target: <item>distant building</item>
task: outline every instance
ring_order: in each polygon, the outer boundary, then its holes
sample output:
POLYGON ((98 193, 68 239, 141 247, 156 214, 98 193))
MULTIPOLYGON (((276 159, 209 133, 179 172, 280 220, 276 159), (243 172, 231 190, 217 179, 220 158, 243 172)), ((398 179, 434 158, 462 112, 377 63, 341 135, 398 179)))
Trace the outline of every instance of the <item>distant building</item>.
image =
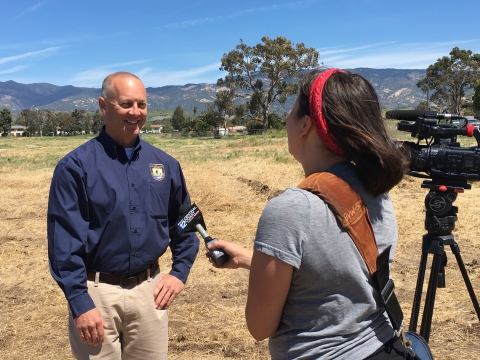
POLYGON ((228 127, 229 132, 242 132, 247 130, 246 126, 235 126, 231 127, 228 127))
POLYGON ((25 131, 25 127, 20 125, 12 125, 10 129, 10 135, 13 136, 22 136, 25 131))
POLYGON ((163 126, 164 125, 153 124, 155 125, 150 125, 150 126, 149 130, 145 130, 145 127, 142 128, 142 130, 140 130, 140 134, 159 134, 162 132, 163 126))
POLYGON ((163 125, 157 124, 153 124, 152 126, 151 124, 151 129, 152 133, 161 133, 162 131, 163 125))
POLYGON ((157 134, 162 132, 163 125, 155 124, 151 125, 150 124, 149 130, 146 130, 144 126, 140 131, 140 133, 144 134, 145 133, 157 133, 157 134))
POLYGON ((217 138, 224 137, 222 136, 228 135, 229 131, 229 129, 227 128, 219 128, 214 130, 214 137, 217 138))

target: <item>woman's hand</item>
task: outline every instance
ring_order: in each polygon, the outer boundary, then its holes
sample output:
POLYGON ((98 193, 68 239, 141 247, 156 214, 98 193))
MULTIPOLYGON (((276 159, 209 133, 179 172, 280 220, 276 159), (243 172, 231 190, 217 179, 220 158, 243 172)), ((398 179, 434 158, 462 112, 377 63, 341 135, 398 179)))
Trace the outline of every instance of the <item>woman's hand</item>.
POLYGON ((224 263, 220 266, 216 265, 215 261, 211 257, 207 251, 206 255, 212 265, 217 268, 227 268, 234 269, 241 268, 250 269, 250 266, 253 253, 253 250, 249 250, 235 243, 219 240, 210 244, 208 247, 210 250, 217 249, 222 249, 229 255, 229 259, 224 263))

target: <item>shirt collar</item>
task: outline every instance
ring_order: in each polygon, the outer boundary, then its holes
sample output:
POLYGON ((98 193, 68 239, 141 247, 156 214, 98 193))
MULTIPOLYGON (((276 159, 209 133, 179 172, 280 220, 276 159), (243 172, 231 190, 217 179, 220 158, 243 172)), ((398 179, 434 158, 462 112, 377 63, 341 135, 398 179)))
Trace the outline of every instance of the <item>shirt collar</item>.
MULTIPOLYGON (((128 161, 124 148, 120 145, 112 138, 106 133, 105 125, 103 126, 97 138, 97 139, 103 146, 107 154, 113 159, 126 160, 128 161)), ((134 147, 135 148, 132 156, 132 160, 136 160, 138 157, 138 153, 141 149, 141 141, 138 135, 134 147)))

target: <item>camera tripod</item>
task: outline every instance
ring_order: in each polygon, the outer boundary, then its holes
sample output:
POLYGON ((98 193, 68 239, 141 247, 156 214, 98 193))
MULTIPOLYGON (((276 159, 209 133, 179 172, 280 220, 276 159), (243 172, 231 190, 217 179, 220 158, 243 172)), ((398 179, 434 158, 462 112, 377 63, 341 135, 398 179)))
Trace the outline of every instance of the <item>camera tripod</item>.
POLYGON ((436 288, 445 288, 445 267, 447 263, 447 258, 444 248, 448 244, 456 259, 478 318, 480 321, 480 307, 475 294, 460 254, 460 249, 451 232, 455 227, 457 216, 458 208, 451 205, 456 199, 458 193, 463 193, 465 189, 471 189, 471 185, 465 180, 439 179, 433 179, 429 181, 425 180, 422 184, 422 188, 429 188, 430 192, 426 195, 425 202, 426 211, 425 226, 427 233, 423 237, 422 252, 410 322, 409 331, 416 331, 420 304, 422 293, 428 254, 433 254, 433 256, 420 331, 420 335, 428 342, 430 331, 436 292, 436 288))

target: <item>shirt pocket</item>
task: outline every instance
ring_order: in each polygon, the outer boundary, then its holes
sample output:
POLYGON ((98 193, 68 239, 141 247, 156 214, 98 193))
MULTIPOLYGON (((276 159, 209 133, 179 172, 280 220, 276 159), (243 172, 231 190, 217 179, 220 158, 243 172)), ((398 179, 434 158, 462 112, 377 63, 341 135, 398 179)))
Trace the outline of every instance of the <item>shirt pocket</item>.
POLYGON ((148 212, 150 217, 156 221, 157 227, 162 228, 168 228, 168 207, 170 199, 169 187, 161 182, 148 182, 148 188, 147 197, 146 201, 148 205, 148 212))

